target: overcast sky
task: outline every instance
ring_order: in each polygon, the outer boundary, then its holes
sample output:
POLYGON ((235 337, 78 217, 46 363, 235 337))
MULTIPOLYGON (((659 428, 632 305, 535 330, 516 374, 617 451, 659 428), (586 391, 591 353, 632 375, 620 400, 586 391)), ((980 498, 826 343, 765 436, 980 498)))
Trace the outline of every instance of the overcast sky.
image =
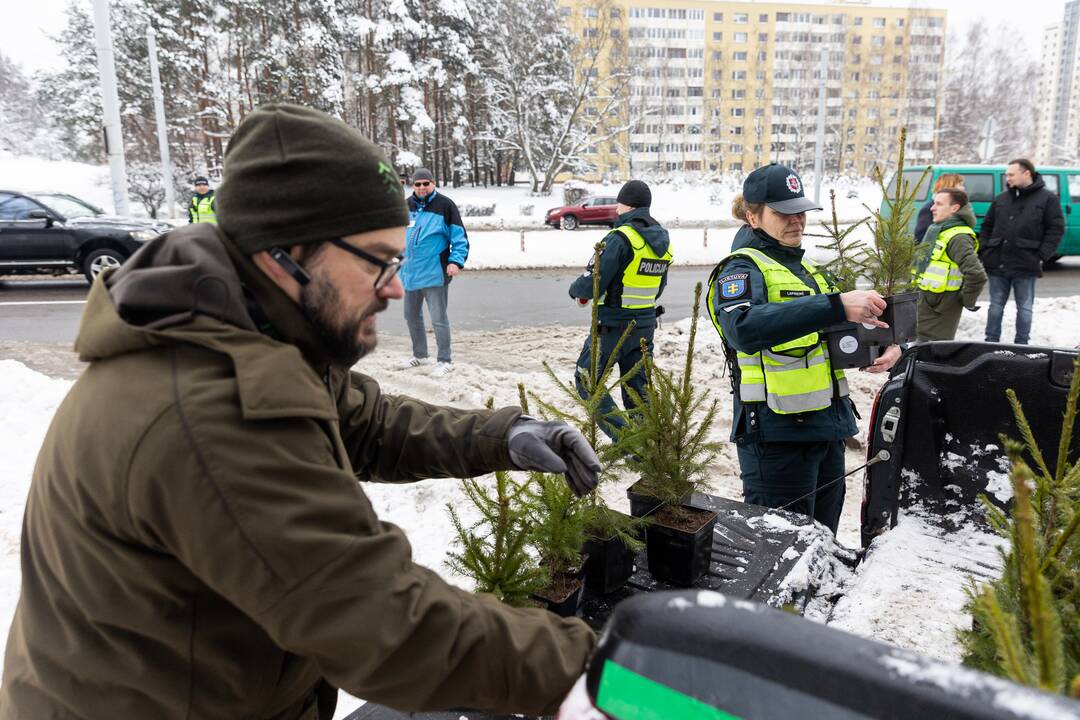
MULTIPOLYGON (((28 72, 44 68, 55 68, 59 63, 55 46, 47 37, 62 29, 64 18, 63 9, 70 0, 0 0, 4 7, 3 21, 0 25, 0 48, 28 72)), ((1030 48, 1031 55, 1038 55, 1042 28, 1048 24, 1061 21, 1065 0, 943 0, 917 0, 911 3, 871 1, 870 5, 913 5, 923 7, 943 8, 948 10, 948 23, 951 28, 964 27, 981 15, 995 23, 1006 22, 1021 34, 1023 41, 1021 46, 1030 48)), ((89 7, 92 0, 75 0, 89 7)), ((793 3, 769 3, 769 5, 797 4, 793 3)))

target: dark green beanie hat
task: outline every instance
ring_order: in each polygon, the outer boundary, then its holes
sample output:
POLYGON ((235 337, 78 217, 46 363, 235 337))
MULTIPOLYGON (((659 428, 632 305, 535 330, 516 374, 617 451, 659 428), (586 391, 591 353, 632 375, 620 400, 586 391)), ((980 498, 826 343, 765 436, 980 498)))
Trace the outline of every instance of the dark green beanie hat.
POLYGON ((224 178, 216 194, 216 212, 219 226, 243 252, 250 254, 273 247, 316 242, 362 232, 408 225, 409 219, 400 179, 379 147, 343 122, 317 110, 290 104, 271 104, 260 107, 243 120, 231 138, 224 159, 224 178))

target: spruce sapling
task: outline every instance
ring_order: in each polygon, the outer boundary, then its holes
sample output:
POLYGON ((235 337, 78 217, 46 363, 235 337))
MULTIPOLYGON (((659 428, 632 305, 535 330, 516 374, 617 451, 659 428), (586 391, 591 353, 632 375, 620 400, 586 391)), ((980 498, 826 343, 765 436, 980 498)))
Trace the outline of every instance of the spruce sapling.
POLYGON ((1022 441, 1001 438, 1012 465, 1014 511, 1011 519, 984 496, 980 497, 992 526, 1009 541, 1001 578, 977 588, 973 582, 966 609, 973 614, 973 629, 958 632, 965 651, 964 663, 1023 684, 1080 698, 1080 479, 1080 462, 1069 464, 1080 389, 1080 355, 1074 364, 1056 460, 1053 473, 1039 448, 1021 404, 1011 389, 1007 391, 1022 441))

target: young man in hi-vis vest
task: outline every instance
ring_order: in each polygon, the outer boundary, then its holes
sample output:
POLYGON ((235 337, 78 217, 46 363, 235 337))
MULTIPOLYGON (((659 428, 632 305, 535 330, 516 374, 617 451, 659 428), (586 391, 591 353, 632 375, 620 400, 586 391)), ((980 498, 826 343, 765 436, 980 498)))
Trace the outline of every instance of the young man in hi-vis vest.
MULTIPOLYGON (((933 222, 933 244, 929 249, 927 264, 917 276, 916 283, 921 292, 918 307, 918 338, 920 342, 940 340, 950 340, 954 338, 964 309, 977 310, 976 302, 988 278, 977 254, 979 245, 974 227, 975 219, 967 194, 962 190, 955 188, 946 188, 935 194, 931 208, 933 222)), ((927 239, 932 235, 928 230, 927 239)))
MULTIPOLYGON (((632 321, 635 326, 618 349, 617 362, 620 376, 629 372, 642 359, 641 340, 652 351, 657 314, 657 301, 667 282, 667 272, 673 257, 668 232, 650 214, 651 190, 642 180, 630 180, 623 185, 617 197, 617 216, 614 229, 605 237, 597 268, 590 262, 584 273, 571 283, 569 295, 585 306, 593 297, 593 273, 599 273, 599 346, 597 368, 600 373, 615 352, 620 338, 632 321)), ((615 401, 606 393, 599 407, 604 417, 599 427, 614 440, 626 422, 618 415, 615 401)), ((591 337, 587 337, 576 365, 575 379, 578 392, 584 397, 587 391, 581 377, 591 372, 591 337)), ((641 368, 626 383, 640 398, 646 391, 646 375, 641 368)), ((629 409, 633 406, 632 396, 624 389, 622 393, 624 408, 629 409)))

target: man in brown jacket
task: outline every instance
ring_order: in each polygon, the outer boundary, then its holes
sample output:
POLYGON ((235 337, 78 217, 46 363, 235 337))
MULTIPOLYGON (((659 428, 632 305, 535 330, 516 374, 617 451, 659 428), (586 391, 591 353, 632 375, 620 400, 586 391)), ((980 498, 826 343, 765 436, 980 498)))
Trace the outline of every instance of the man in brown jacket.
POLYGON ((497 712, 550 713, 583 670, 596 638, 584 623, 536 609, 517 609, 456 589, 411 560, 410 545, 399 528, 378 520, 358 481, 406 482, 428 477, 464 477, 510 468, 563 472, 579 495, 594 488, 599 465, 582 437, 566 425, 523 418, 517 408, 467 411, 382 394, 376 381, 347 369, 375 345, 375 315, 403 293, 396 275, 408 217, 396 176, 377 148, 341 122, 303 107, 265 106, 246 118, 231 140, 218 200, 218 225, 191 225, 158 238, 92 286, 75 348, 88 366, 57 411, 41 449, 26 506, 21 553, 23 587, 6 649, 0 718, 329 719, 338 688, 405 711, 465 707, 497 712))

